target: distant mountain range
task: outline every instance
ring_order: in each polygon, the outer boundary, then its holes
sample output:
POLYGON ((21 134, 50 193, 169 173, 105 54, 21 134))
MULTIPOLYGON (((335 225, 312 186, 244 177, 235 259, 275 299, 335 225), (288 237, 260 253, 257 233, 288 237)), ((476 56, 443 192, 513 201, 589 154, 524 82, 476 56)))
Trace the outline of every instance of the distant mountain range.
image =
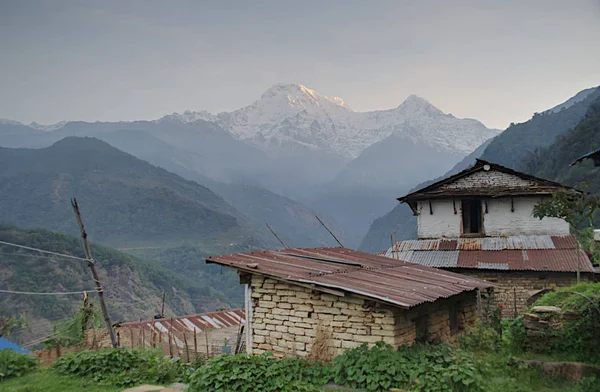
MULTIPOLYGON (((580 92, 563 103, 541 113, 535 113, 529 121, 512 125, 499 135, 487 141, 458 163, 449 171, 441 177, 432 177, 412 189, 417 189, 442 178, 460 172, 473 164, 476 158, 482 158, 499 164, 546 178, 564 182, 571 185, 577 183, 576 178, 583 179, 573 174, 578 172, 579 168, 567 169, 568 160, 576 158, 578 153, 583 154, 589 144, 591 148, 595 139, 591 125, 586 128, 587 135, 586 139, 581 139, 583 121, 598 104, 600 97, 600 88, 594 87, 580 92), (579 130, 578 137, 569 129, 579 130), (563 157, 559 160, 551 157, 555 155, 563 157), (567 141, 572 144, 569 148, 567 141)), ((416 238, 416 220, 406 205, 397 205, 392 210, 374 221, 361 244, 360 249, 365 251, 376 252, 388 247, 390 242, 390 234, 395 233, 398 240, 416 238)), ((403 192, 397 192, 396 197, 401 196, 403 192)))
MULTIPOLYGON (((361 113, 352 111, 340 98, 329 98, 301 85, 279 84, 266 91, 259 100, 242 109, 215 115, 202 111, 168 115, 154 121, 143 121, 108 123, 64 122, 48 126, 36 124, 25 125, 10 121, 0 121, 0 145, 7 147, 43 148, 68 136, 93 136, 106 141, 140 158, 194 180, 219 189, 220 194, 246 215, 251 215, 242 203, 236 204, 225 186, 216 186, 215 183, 249 187, 247 191, 262 189, 275 200, 279 197, 295 201, 297 210, 328 216, 347 246, 358 246, 371 221, 393 207, 393 195, 406 191, 423 179, 439 176, 499 131, 487 128, 477 120, 456 118, 439 110, 422 98, 412 95, 395 109, 361 113)), ((324 240, 311 236, 285 234, 288 238, 301 237, 315 242, 303 244, 308 246, 322 244, 324 240)), ((266 201, 258 208, 265 211, 270 207, 266 201)), ((281 221, 295 215, 280 215, 281 221)))

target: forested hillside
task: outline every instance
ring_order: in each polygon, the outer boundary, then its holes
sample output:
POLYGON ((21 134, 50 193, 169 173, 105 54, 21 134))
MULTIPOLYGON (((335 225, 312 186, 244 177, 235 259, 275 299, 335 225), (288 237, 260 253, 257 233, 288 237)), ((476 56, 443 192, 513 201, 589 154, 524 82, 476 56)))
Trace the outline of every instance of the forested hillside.
POLYGON ((588 109, 594 100, 600 96, 600 89, 598 87, 584 99, 561 110, 555 109, 539 113, 535 113, 529 121, 517 124, 512 124, 503 132, 492 140, 481 156, 482 159, 505 166, 518 169, 521 162, 539 149, 546 147, 553 143, 556 137, 563 134, 576 125, 584 118, 588 109))
POLYGON ((98 139, 69 137, 41 150, 0 148, 0 203, 11 208, 0 208, 0 222, 27 227, 39 227, 72 234, 77 234, 77 228, 69 202, 70 198, 77 196, 91 239, 115 247, 156 247, 190 245, 202 245, 212 252, 227 250, 228 245, 255 242, 246 226, 245 219, 221 198, 205 187, 182 178, 123 152, 98 139))
POLYGON ((595 193, 600 193, 600 167, 595 167, 593 161, 590 159, 572 167, 568 166, 577 158, 600 147, 600 98, 597 98, 590 107, 584 120, 564 135, 558 137, 553 144, 546 148, 541 150, 532 158, 523 163, 524 169, 535 175, 555 180, 570 185, 589 186, 588 191, 595 193))
MULTIPOLYGON (((219 267, 205 264, 199 254, 189 254, 187 271, 193 271, 193 275, 178 274, 147 260, 143 261, 135 257, 92 243, 91 250, 97 263, 104 288, 110 313, 114 322, 148 319, 160 312, 162 291, 166 292, 166 315, 181 315, 214 310, 219 307, 240 306, 239 296, 232 294, 240 288, 235 273, 222 273, 219 267), (226 295, 214 287, 220 287, 228 291, 226 295)), ((0 244, 0 289, 29 292, 57 292, 90 290, 95 288, 88 265, 81 261, 54 256, 46 256, 39 253, 0 244)), ((23 334, 16 336, 16 340, 25 341, 32 338, 49 335, 53 321, 69 318, 80 305, 83 297, 76 295, 20 295, 3 293, 0 297, 0 314, 26 313, 27 328, 23 334)), ((81 238, 41 229, 22 229, 0 224, 0 240, 59 253, 84 257, 81 238)), ((91 299, 95 298, 95 294, 90 292, 91 299)))

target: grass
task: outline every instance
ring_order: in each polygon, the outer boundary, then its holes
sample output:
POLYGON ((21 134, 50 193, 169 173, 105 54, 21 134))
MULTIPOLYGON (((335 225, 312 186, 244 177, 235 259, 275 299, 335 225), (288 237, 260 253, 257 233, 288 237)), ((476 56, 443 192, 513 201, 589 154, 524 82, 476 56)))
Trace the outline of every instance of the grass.
POLYGON ((496 354, 478 354, 478 357, 484 361, 488 366, 487 370, 485 392, 502 392, 506 391, 519 392, 556 392, 560 391, 569 392, 575 392, 579 391, 577 385, 564 380, 555 379, 541 373, 538 370, 526 368, 520 368, 515 365, 511 366, 507 366, 506 361, 506 357, 496 354))
POLYGON ((61 376, 48 369, 44 369, 16 378, 12 378, 4 381, 0 381, 0 391, 5 392, 78 392, 82 391, 89 392, 117 392, 125 388, 121 388, 106 386, 100 386, 90 381, 80 378, 74 378, 61 376))

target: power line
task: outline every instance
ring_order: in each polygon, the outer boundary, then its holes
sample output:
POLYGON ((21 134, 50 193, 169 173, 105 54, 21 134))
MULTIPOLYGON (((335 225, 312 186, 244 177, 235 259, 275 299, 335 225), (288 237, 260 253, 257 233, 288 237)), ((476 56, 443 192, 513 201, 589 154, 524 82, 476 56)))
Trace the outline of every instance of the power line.
POLYGON ((33 295, 66 295, 83 294, 87 292, 96 292, 99 290, 95 289, 91 289, 93 290, 82 291, 62 292, 28 292, 20 291, 4 290, 0 290, 0 293, 14 294, 33 295))
POLYGON ((21 245, 3 241, 0 241, 0 244, 6 245, 28 250, 35 251, 56 256, 72 259, 85 262, 87 263, 91 262, 88 259, 70 255, 64 254, 59 253, 45 250, 21 245))

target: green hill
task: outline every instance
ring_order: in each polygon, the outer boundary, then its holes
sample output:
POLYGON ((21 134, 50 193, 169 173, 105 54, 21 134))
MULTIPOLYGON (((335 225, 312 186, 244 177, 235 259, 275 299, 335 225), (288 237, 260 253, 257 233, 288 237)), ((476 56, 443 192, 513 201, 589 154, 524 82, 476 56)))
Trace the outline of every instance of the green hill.
POLYGON ((597 98, 589 108, 585 117, 579 124, 565 134, 557 138, 555 142, 546 148, 541 150, 533 157, 523 162, 523 167, 529 172, 538 176, 555 180, 570 185, 589 185, 589 192, 600 193, 600 167, 595 167, 593 161, 590 159, 572 167, 568 165, 579 157, 600 147, 600 98, 597 98))
MULTIPOLYGON (((98 266, 112 320, 116 322, 151 318, 160 311, 162 291, 166 292, 166 315, 181 315, 214 310, 226 306, 239 306, 241 302, 238 295, 237 302, 228 300, 236 295, 226 295, 212 287, 222 287, 230 291, 232 287, 239 287, 235 273, 222 273, 219 267, 205 264, 201 259, 191 260, 196 264, 187 268, 196 272, 190 277, 170 271, 153 262, 144 261, 129 255, 92 243, 91 249, 98 266)), ((89 290, 95 288, 87 263, 55 256, 43 257, 38 253, 0 244, 0 289, 5 290, 33 292, 56 292, 89 290)), ((52 321, 69 318, 81 303, 81 295, 50 296, 6 294, 0 295, 0 314, 13 314, 26 312, 27 328, 15 336, 19 343, 50 334, 52 321)), ((0 224, 0 240, 55 252, 84 257, 80 238, 41 229, 22 229, 0 224)), ((90 292, 91 298, 95 298, 95 294, 90 292)))
POLYGON ((20 149, 0 148, 0 203, 5 207, 0 209, 0 222, 26 227, 39 227, 76 235, 78 231, 69 202, 70 198, 76 196, 91 239, 111 246, 127 248, 193 245, 202 246, 213 253, 227 250, 230 244, 254 243, 245 224, 245 218, 221 198, 205 187, 182 178, 121 151, 98 139, 68 137, 44 149, 20 149))
POLYGON ((505 166, 518 169, 520 162, 541 148, 545 148, 554 142, 557 137, 565 133, 571 128, 577 125, 585 116, 592 102, 600 96, 600 88, 596 88, 582 100, 571 104, 563 109, 555 108, 541 113, 537 113, 527 122, 516 124, 512 124, 503 132, 491 141, 480 158, 505 166))

